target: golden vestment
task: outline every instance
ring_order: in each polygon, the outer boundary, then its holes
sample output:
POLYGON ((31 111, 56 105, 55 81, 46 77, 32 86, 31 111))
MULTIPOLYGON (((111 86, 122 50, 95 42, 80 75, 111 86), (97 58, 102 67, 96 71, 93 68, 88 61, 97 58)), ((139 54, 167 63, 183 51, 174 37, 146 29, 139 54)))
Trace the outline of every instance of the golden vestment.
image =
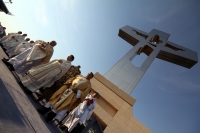
POLYGON ((63 86, 64 83, 71 78, 76 77, 76 76, 81 74, 80 67, 81 66, 73 66, 73 64, 70 68, 59 80, 55 81, 55 82, 51 87, 44 89, 40 90, 42 91, 42 94, 41 99, 44 99, 45 98, 48 102, 49 100, 54 93, 63 86))
POLYGON ((89 92, 91 88, 91 84, 89 80, 87 80, 77 85, 77 81, 84 79, 85 77, 81 76, 83 75, 79 75, 66 81, 60 89, 56 91, 50 99, 49 101, 52 106, 54 107, 54 106, 58 101, 59 103, 59 101, 63 95, 63 94, 66 90, 70 88, 70 86, 76 86, 74 89, 76 89, 80 91, 81 91, 81 95, 80 98, 76 98, 76 93, 71 93, 62 103, 55 107, 56 110, 72 110, 76 107, 82 102, 83 102, 85 98, 89 92))

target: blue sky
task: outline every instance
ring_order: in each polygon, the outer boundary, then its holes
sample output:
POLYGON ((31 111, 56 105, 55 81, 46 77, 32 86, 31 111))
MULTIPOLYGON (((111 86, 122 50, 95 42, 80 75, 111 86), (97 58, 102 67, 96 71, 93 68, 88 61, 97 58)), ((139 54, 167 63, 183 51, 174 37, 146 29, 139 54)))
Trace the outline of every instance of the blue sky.
MULTIPOLYGON (((200 1, 198 0, 119 0, 100 0, 96 1, 92 0, 53 0, 49 1, 39 0, 31 0, 27 1, 21 0, 13 0, 13 4, 7 4, 8 9, 16 16, 10 16, 0 12, 0 22, 7 28, 7 32, 15 32, 20 30, 33 40, 41 39, 47 41, 56 40, 58 44, 55 48, 55 52, 52 59, 61 58, 65 58, 70 54, 75 55, 74 65, 81 65, 82 74, 85 75, 89 72, 98 72, 103 75, 126 53, 133 47, 118 36, 119 28, 128 25, 149 33, 153 29, 158 29, 170 34, 169 41, 173 42, 180 45, 195 51, 199 53, 200 47, 199 43, 200 39, 200 1)), ((141 122, 152 131, 156 133, 199 133, 200 129, 199 122, 200 124, 200 67, 199 63, 190 69, 184 68, 180 66, 157 59, 156 58, 131 95, 137 100, 133 108, 133 115, 141 122)))

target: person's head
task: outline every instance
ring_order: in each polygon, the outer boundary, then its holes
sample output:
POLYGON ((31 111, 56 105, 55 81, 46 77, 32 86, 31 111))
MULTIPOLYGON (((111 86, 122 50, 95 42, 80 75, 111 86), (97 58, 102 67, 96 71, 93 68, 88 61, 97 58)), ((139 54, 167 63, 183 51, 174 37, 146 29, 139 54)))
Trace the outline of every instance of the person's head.
POLYGON ((32 44, 35 42, 32 40, 29 42, 32 44))
POLYGON ((55 46, 57 45, 57 42, 53 40, 53 41, 50 42, 50 45, 54 47, 55 46))
POLYGON ((91 96, 94 98, 98 98, 100 96, 98 92, 94 92, 91 96))
POLYGON ((69 55, 67 58, 68 61, 73 61, 74 60, 74 56, 73 55, 69 55))
POLYGON ((26 38, 26 41, 30 41, 30 38, 26 38))
POLYGON ((22 36, 27 36, 27 34, 23 34, 22 36))
POLYGON ((19 30, 18 34, 22 34, 21 30, 20 32, 19 30))
POLYGON ((91 72, 87 74, 86 79, 90 80, 91 79, 92 79, 94 75, 93 74, 92 72, 91 72))
POLYGON ((160 38, 159 35, 155 35, 152 39, 152 42, 158 42, 160 38))

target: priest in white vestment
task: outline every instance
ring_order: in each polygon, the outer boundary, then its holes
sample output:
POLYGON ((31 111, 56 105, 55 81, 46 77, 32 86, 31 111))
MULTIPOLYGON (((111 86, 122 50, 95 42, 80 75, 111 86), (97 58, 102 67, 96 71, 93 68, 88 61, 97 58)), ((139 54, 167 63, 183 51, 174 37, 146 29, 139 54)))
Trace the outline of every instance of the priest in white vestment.
POLYGON ((2 42, 3 47, 7 50, 13 47, 18 45, 19 44, 24 41, 24 40, 27 35, 28 34, 19 35, 21 34, 15 34, 17 35, 13 35, 9 37, 9 38, 2 42))
POLYGON ((32 46, 36 43, 34 41, 26 42, 28 41, 24 42, 23 42, 18 45, 15 49, 13 55, 14 56, 18 55, 31 47, 34 47, 32 46))
POLYGON ((22 32, 20 31, 17 33, 7 33, 9 34, 5 36, 0 39, 0 43, 1 43, 6 40, 11 36, 18 34, 22 34, 22 32))
POLYGON ((71 62, 74 60, 74 56, 73 55, 69 55, 66 60, 62 59, 53 60, 48 63, 41 65, 40 65, 29 70, 28 74, 24 77, 21 78, 21 81, 24 86, 31 91, 34 92, 39 89, 42 88, 51 87, 54 83, 54 82, 58 80, 69 70, 71 66, 71 62))
POLYGON ((14 53, 16 48, 17 47, 22 44, 25 45, 30 45, 28 41, 31 39, 29 38, 24 39, 26 40, 21 40, 17 43, 20 43, 18 44, 15 46, 11 47, 6 50, 6 52, 9 57, 10 58, 14 56, 16 54, 14 53), (20 42, 20 41, 21 41, 22 42, 20 42))
POLYGON ((34 46, 30 48, 29 48, 22 53, 12 58, 8 61, 6 59, 2 59, 2 60, 7 66, 11 67, 11 70, 15 71, 19 74, 23 75, 27 74, 27 73, 31 68, 39 65, 48 63, 49 62, 51 57, 52 57, 54 51, 53 48, 57 44, 56 41, 46 42, 39 40, 38 40, 34 46))
POLYGON ((96 106, 96 98, 100 96, 99 95, 97 92, 94 92, 93 94, 86 97, 84 102, 80 103, 78 107, 77 107, 69 113, 69 115, 65 118, 65 122, 61 127, 60 125, 61 130, 65 130, 67 133, 67 131, 70 132, 72 131, 74 127, 76 127, 78 123, 85 124, 86 120, 90 120, 88 119, 90 118, 92 113, 96 106))

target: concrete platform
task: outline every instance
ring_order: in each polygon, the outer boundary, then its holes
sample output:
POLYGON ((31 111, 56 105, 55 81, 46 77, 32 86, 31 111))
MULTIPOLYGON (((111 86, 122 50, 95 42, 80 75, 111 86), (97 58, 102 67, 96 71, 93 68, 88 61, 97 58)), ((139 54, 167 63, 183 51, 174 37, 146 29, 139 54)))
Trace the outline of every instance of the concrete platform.
MULTIPOLYGON (((28 95, 24 93, 23 88, 18 84, 17 80, 4 63, 0 60, 0 133, 61 133, 61 130, 56 127, 55 124, 50 123, 46 123, 43 116, 38 113, 36 109, 40 107, 40 105, 35 103, 33 98, 32 95, 28 95)), ((7 58, 7 57, 3 50, 0 47, 0 58, 7 58)))

